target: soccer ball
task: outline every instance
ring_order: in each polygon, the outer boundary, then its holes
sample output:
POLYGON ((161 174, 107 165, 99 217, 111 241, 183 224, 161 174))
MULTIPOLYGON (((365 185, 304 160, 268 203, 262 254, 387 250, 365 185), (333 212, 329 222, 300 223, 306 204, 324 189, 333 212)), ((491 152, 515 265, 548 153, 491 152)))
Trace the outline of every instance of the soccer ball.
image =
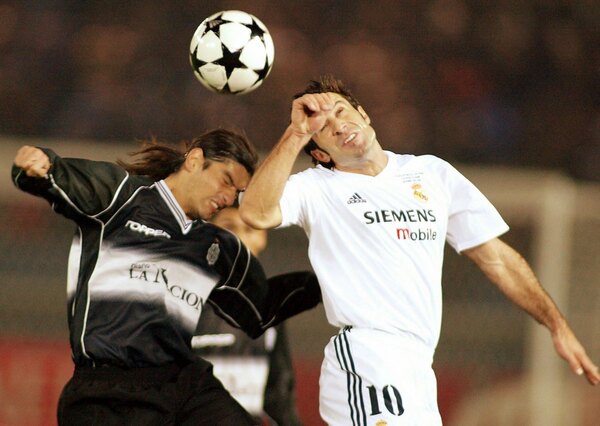
POLYGON ((270 72, 274 59, 274 44, 267 28, 257 17, 242 11, 230 10, 216 13, 207 18, 199 25, 192 38, 190 46, 190 62, 196 77, 205 87, 214 92, 229 94, 245 94, 259 87, 270 72))

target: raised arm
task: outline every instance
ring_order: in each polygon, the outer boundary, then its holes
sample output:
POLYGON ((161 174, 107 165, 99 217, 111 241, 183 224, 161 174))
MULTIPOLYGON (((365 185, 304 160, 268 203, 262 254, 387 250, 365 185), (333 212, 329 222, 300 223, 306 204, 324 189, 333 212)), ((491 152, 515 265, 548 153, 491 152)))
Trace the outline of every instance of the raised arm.
POLYGON ((479 246, 464 251, 465 255, 470 258, 499 289, 514 303, 520 307, 550 331, 555 348, 559 355, 568 362, 573 372, 579 375, 585 374, 589 382, 594 385, 600 384, 600 374, 596 365, 591 361, 583 347, 576 337, 552 299, 541 286, 534 273, 526 261, 511 247, 497 238, 479 246))
POLYGON ((279 141, 257 170, 247 188, 240 204, 240 214, 243 220, 250 226, 261 229, 272 228, 278 226, 282 220, 279 204, 286 182, 290 175, 297 156, 308 142, 316 131, 321 128, 325 120, 325 113, 332 108, 333 102, 328 94, 307 94, 295 100, 292 105, 291 122, 279 141))
POLYGON ((11 173, 12 180, 16 187, 23 191, 45 199, 51 204, 56 212, 75 220, 96 215, 103 212, 109 215, 107 209, 114 200, 116 195, 123 189, 123 184, 127 177, 127 171, 113 163, 76 158, 63 158, 50 149, 27 146, 23 146, 16 153, 11 173))

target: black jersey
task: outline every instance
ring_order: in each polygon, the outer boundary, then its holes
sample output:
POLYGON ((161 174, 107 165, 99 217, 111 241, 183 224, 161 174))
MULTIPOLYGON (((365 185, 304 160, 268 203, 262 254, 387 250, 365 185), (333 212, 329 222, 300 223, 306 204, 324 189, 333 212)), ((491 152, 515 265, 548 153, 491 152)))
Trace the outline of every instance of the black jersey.
POLYGON ((139 367, 192 362, 196 359, 191 347, 191 339, 208 298, 219 314, 254 337, 260 335, 268 326, 288 316, 274 305, 285 307, 296 291, 284 295, 270 294, 264 273, 259 263, 235 235, 202 220, 189 221, 163 180, 156 183, 142 176, 131 176, 122 168, 112 163, 59 157, 52 150, 44 149, 52 164, 47 179, 27 177, 18 167, 13 167, 13 181, 20 189, 48 200, 55 211, 74 221, 77 226, 69 257, 67 293, 68 299, 68 321, 73 358, 76 365, 108 364, 129 367, 139 367))
MULTIPOLYGON (((289 349, 287 332, 281 320, 317 305, 321 300, 321 295, 317 280, 313 273, 308 271, 299 271, 276 276, 268 280, 268 293, 266 305, 274 307, 276 312, 266 312, 265 317, 270 319, 269 325, 279 324, 270 328, 261 336, 255 339, 250 339, 239 330, 228 325, 209 308, 204 312, 192 342, 196 354, 212 363, 214 372, 234 398, 238 400, 246 410, 259 419, 261 425, 280 425, 293 426, 301 424, 296 408, 295 383, 293 367, 289 349)), ((227 289, 216 289, 215 292, 230 291, 227 289)))
POLYGON ((264 334, 255 339, 250 339, 240 330, 229 325, 215 314, 209 306, 203 314, 196 331, 197 335, 192 340, 192 346, 196 354, 213 364, 213 372, 229 392, 247 411, 260 420, 261 426, 274 424, 292 426, 301 424, 296 408, 295 383, 293 367, 287 339, 287 332, 284 324, 269 328, 264 334))

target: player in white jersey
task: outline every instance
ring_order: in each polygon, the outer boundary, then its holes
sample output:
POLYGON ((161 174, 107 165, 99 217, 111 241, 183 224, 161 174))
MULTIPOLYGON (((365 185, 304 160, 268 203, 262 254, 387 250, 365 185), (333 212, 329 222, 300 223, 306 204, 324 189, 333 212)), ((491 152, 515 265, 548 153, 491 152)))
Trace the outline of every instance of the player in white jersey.
POLYGON ((436 398, 436 382, 431 366, 440 331, 442 298, 441 274, 445 241, 476 263, 492 282, 511 300, 550 330, 557 351, 577 374, 585 374, 592 385, 600 382, 600 374, 549 295, 543 289, 526 261, 513 249, 497 238, 509 229, 496 210, 480 191, 448 163, 434 156, 399 155, 382 149, 366 112, 338 79, 328 76, 312 82, 293 102, 290 123, 283 136, 255 174, 242 199, 240 213, 251 226, 263 228, 300 225, 309 237, 309 258, 319 280, 328 321, 341 329, 326 346, 320 381, 320 412, 324 420, 330 425, 441 425, 436 398), (304 149, 318 166, 290 176, 296 157, 304 149))

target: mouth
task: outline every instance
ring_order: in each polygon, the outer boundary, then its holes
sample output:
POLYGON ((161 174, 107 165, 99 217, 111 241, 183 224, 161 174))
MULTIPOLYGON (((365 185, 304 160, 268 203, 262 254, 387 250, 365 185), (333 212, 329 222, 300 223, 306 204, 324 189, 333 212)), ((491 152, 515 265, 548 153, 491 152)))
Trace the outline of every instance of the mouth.
POLYGON ((351 133, 351 134, 346 137, 346 138, 342 140, 341 147, 345 146, 350 143, 356 138, 357 134, 358 133, 351 133))
POLYGON ((216 213, 221 208, 219 204, 216 201, 212 200, 210 202, 210 206, 212 207, 213 211, 213 213, 216 213))

